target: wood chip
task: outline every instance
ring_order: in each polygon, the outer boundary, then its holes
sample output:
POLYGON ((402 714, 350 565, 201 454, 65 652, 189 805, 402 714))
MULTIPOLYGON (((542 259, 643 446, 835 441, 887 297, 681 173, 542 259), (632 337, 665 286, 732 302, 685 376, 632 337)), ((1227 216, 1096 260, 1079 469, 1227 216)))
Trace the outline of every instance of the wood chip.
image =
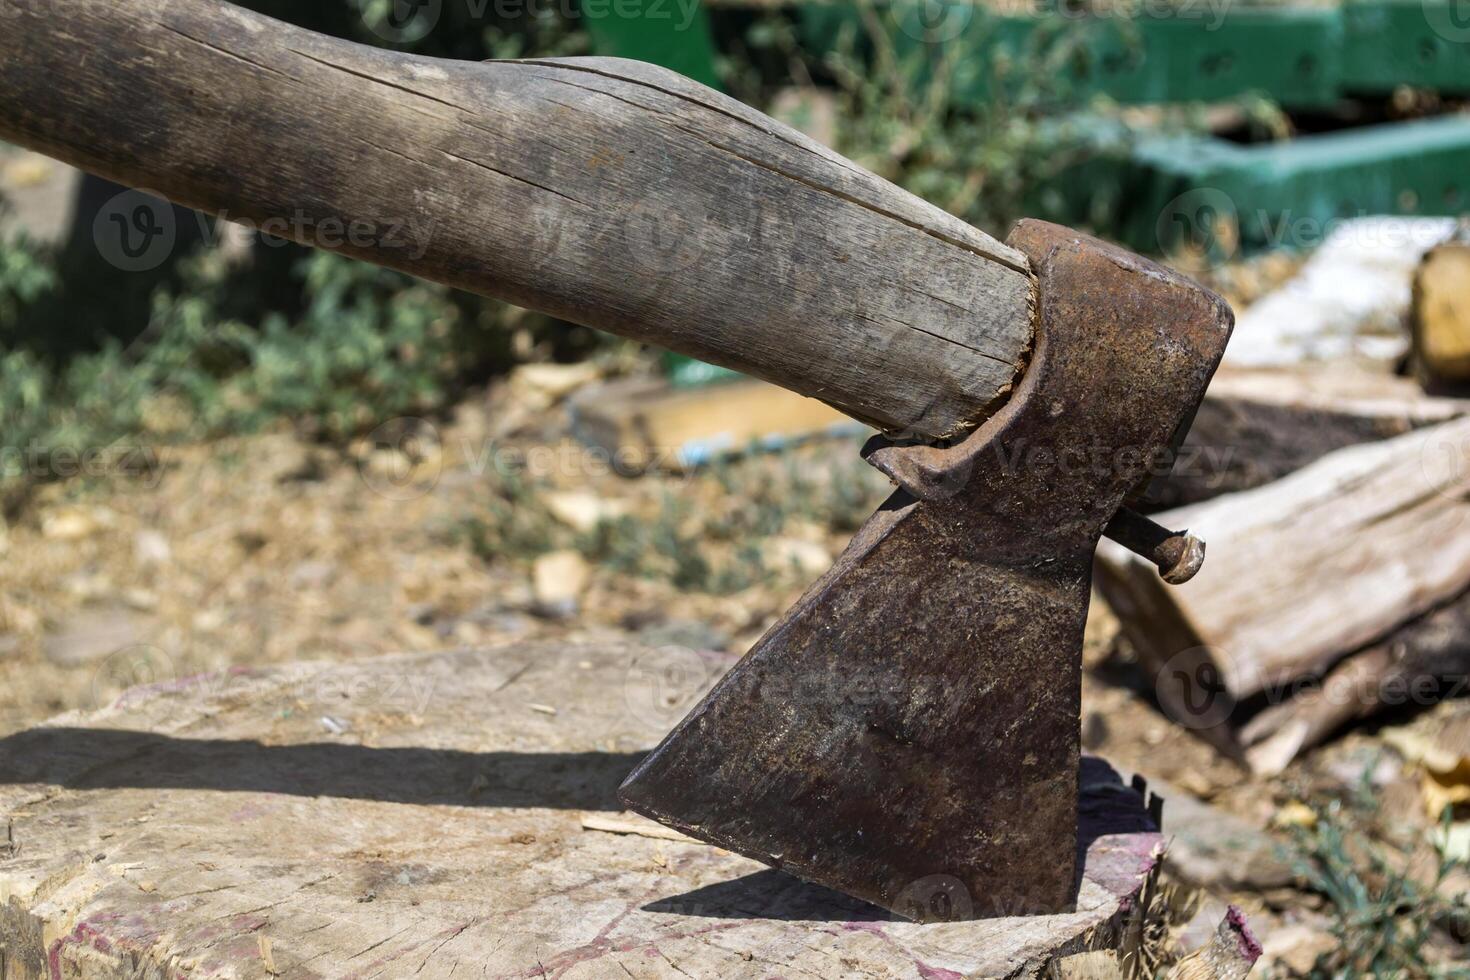
POLYGON ((276 965, 273 959, 271 940, 263 934, 258 934, 258 946, 261 961, 266 971, 272 976, 280 976, 282 971, 276 965))
POLYGON ((590 812, 582 815, 581 824, 582 830, 628 835, 633 835, 656 839, 699 844, 700 842, 677 831, 630 813, 611 815, 590 812))

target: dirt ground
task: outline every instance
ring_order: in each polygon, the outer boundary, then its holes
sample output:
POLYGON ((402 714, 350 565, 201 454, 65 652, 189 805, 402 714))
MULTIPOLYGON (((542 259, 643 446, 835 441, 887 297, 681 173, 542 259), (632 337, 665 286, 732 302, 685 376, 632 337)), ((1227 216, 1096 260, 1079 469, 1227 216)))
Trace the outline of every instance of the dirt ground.
MULTIPOLYGON (((858 441, 835 438, 689 472, 618 476, 605 458, 571 439, 565 397, 588 379, 587 365, 533 365, 461 403, 446 419, 393 421, 345 450, 311 443, 289 429, 196 445, 137 445, 131 473, 111 465, 119 451, 72 479, 43 486, 0 529, 0 738, 70 709, 105 705, 130 686, 225 669, 301 660, 342 660, 540 638, 576 638, 744 652, 828 564, 889 487, 857 458, 858 441)), ((1439 804, 1470 805, 1470 704, 1447 704, 1419 717, 1395 717, 1348 734, 1270 779, 1253 777, 1161 714, 1107 604, 1095 598, 1084 645, 1084 749, 1146 776, 1166 798, 1165 832, 1173 838, 1162 924, 1176 953, 1201 943, 1231 903, 1241 906, 1266 941, 1266 975, 1306 975, 1321 954, 1353 942, 1368 954, 1404 939, 1390 927, 1396 916, 1440 916, 1467 888, 1461 870, 1442 876, 1426 843, 1439 804), (1333 878, 1307 872, 1337 862, 1333 878)), ((1276 253, 1213 270, 1209 282, 1240 309, 1296 272, 1302 257, 1276 253)), ((65 194, 50 166, 26 154, 5 160, 4 185, 65 194)), ((1462 926, 1445 922, 1412 957, 1437 969, 1464 958, 1462 926)))
MULTIPOLYGON (((309 659, 347 659, 541 637, 610 638, 743 652, 840 549, 854 524, 886 492, 883 481, 858 463, 851 440, 824 440, 775 456, 751 457, 697 473, 621 477, 569 438, 555 368, 531 385, 515 379, 465 403, 446 422, 394 424, 345 452, 312 445, 287 432, 149 452, 158 465, 130 476, 101 473, 43 487, 0 537, 0 734, 13 732, 67 709, 104 704, 129 685, 233 667, 309 659)), ((1365 820, 1363 841, 1410 839, 1400 865, 1435 887, 1412 831, 1430 826, 1423 770, 1404 746, 1448 737, 1470 757, 1470 716, 1463 703, 1346 736, 1271 780, 1255 779, 1160 714, 1107 606, 1095 600, 1086 635, 1083 732, 1086 750, 1168 787, 1181 804, 1165 811, 1165 832, 1177 835, 1171 923, 1181 940, 1218 921, 1226 902, 1241 905, 1267 939, 1268 954, 1303 971, 1331 943, 1338 914, 1331 899, 1302 885, 1291 852, 1278 849, 1317 827, 1315 804, 1369 790, 1379 805, 1365 820)), ((1365 858, 1364 881, 1384 872, 1365 858)), ((1465 890, 1463 876, 1437 887, 1465 890)))

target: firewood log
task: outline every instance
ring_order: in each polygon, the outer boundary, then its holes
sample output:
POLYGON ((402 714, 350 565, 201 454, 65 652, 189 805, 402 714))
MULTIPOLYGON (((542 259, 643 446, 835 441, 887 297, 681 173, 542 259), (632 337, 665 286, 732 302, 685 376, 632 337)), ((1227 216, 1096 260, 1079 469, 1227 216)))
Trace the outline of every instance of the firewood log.
MULTIPOLYGON (((1428 616, 1470 591, 1470 418, 1461 418, 1387 440, 1332 452, 1300 471, 1265 486, 1164 513, 1160 522, 1196 533, 1209 544, 1208 558, 1197 578, 1182 586, 1165 586, 1154 567, 1105 542, 1099 553, 1098 583, 1157 686, 1158 698, 1168 714, 1247 763, 1241 720, 1249 711, 1278 707, 1284 712, 1308 709, 1284 706, 1353 653, 1366 658, 1343 667, 1332 689, 1370 677, 1428 678, 1457 663, 1465 620, 1454 611, 1428 616)), ((1357 707, 1308 716, 1268 714, 1250 732, 1258 745, 1291 719, 1304 740, 1288 756, 1352 717, 1357 707)), ((1269 752, 1259 749, 1256 762, 1266 764, 1269 752)))
POLYGON ((1235 906, 1231 906, 1210 943, 1176 963, 1167 975, 1166 980, 1244 980, 1263 950, 1246 923, 1243 913, 1235 906))
POLYGON ((1086 948, 1121 950, 1157 879, 1163 842, 1141 798, 1106 764, 1084 762, 1081 816, 1086 847, 1076 912, 920 925, 619 811, 615 787, 672 722, 728 669, 735 658, 672 648, 646 648, 605 641, 595 643, 545 642, 332 664, 310 663, 195 677, 134 689, 109 708, 66 716, 0 740, 0 896, 0 948, 7 978, 53 976, 114 980, 170 977, 449 976, 556 977, 694 976, 749 980, 781 976, 991 977, 1043 975, 1054 961, 1086 948))
POLYGON ((1366 718, 1386 708, 1433 703, 1445 698, 1470 694, 1470 593, 1463 594, 1447 605, 1395 631, 1388 639, 1350 655, 1291 699, 1264 708, 1241 727, 1241 737, 1251 769, 1264 774, 1280 773, 1300 752, 1321 743, 1349 722, 1366 718))
POLYGON ((1451 238, 1427 252, 1416 271, 1412 306, 1409 314, 1413 362, 1417 372, 1430 385, 1470 385, 1470 226, 1461 226, 1451 238))
POLYGON ((1148 506, 1154 509, 1173 508, 1260 486, 1292 473, 1331 452, 1363 443, 1379 441, 1470 413, 1470 398, 1428 396, 1417 381, 1344 365, 1326 367, 1271 369, 1222 368, 1211 384, 1171 472, 1156 478, 1148 493, 1148 506))

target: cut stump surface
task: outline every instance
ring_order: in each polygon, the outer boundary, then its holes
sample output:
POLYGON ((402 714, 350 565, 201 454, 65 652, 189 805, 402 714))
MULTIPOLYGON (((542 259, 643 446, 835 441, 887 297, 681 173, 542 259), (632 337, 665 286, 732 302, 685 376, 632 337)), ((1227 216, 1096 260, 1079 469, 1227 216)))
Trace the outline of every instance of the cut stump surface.
POLYGON ((1088 850, 1075 913, 919 926, 708 845, 640 834, 658 826, 619 815, 614 790, 633 765, 734 660, 723 655, 619 645, 528 644, 369 661, 232 672, 135 689, 107 709, 66 715, 0 743, 0 976, 102 979, 399 977, 652 978, 883 977, 932 979, 1029 974, 1059 955, 1117 945, 1142 885, 1156 867, 1159 841, 1137 795, 1096 759, 1084 766, 1083 839, 1088 850))

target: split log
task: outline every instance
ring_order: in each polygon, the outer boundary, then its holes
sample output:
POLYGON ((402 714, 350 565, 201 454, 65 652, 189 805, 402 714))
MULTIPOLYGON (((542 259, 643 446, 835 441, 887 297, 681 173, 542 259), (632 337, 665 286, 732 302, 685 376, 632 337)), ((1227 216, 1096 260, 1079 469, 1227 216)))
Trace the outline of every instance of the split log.
POLYGON ((1244 980, 1262 953, 1262 947, 1251 931, 1242 912, 1234 906, 1230 906, 1215 935, 1210 943, 1173 966, 1167 975, 1165 980, 1244 980))
POLYGON ((1148 491, 1149 509, 1174 508, 1271 483, 1337 450, 1389 438, 1470 413, 1470 399, 1429 396, 1413 380, 1345 365, 1328 365, 1309 368, 1265 369, 1221 368, 1212 381, 1171 472, 1156 478, 1148 491))
POLYGON ((1416 270, 1410 316, 1412 360, 1418 373, 1430 385, 1470 385, 1470 228, 1463 225, 1448 240, 1427 252, 1416 270))
MULTIPOLYGON (((1423 618, 1470 590, 1470 418, 1461 418, 1377 443, 1340 450, 1275 483, 1165 513, 1159 519, 1170 527, 1188 528, 1208 542, 1209 555, 1200 574, 1184 586, 1164 586, 1153 567, 1106 541, 1099 551, 1099 585, 1157 684, 1158 698, 1170 715, 1245 762, 1242 714, 1284 703, 1304 689, 1303 679, 1320 677, 1349 655, 1363 650, 1368 658, 1343 670, 1436 670, 1460 648, 1441 634, 1456 618, 1423 618), (1401 650, 1388 661, 1372 647, 1401 650)), ((1295 716, 1287 709, 1266 716, 1252 731, 1252 740, 1263 740, 1273 724, 1295 716)), ((1330 719, 1306 725, 1319 733, 1330 719)))
POLYGON ((1429 705, 1448 698, 1470 695, 1470 593, 1463 594, 1447 605, 1395 631, 1388 639, 1355 653, 1332 667, 1323 677, 1310 679, 1288 700, 1265 707, 1241 727, 1241 737, 1251 769, 1262 774, 1278 774, 1301 752, 1324 742, 1344 726, 1392 707, 1429 705))
MULTIPOLYGON (((634 61, 590 58, 474 63, 429 59, 327 38, 215 0, 51 0, 8 5, 0 38, 0 136, 111 179, 252 227, 682 352, 815 397, 881 429, 934 438, 963 434, 1003 404, 1033 341, 1035 280, 1024 255, 861 168, 792 128, 670 71, 634 61)), ((130 211, 117 215, 135 248, 153 245, 156 219, 130 211)))
POLYGON ((733 657, 609 644, 532 644, 334 665, 306 664, 193 678, 134 690, 106 710, 68 715, 0 741, 0 856, 0 954, 5 980, 49 976, 136 980, 346 976, 407 977, 758 978, 773 976, 933 978, 1035 976, 1054 959, 1090 948, 1119 949, 1133 933, 1142 890, 1155 874, 1160 837, 1139 795, 1096 759, 1084 764, 1082 833, 1087 855, 1075 913, 918 925, 700 842, 670 836, 666 828, 618 812, 614 789, 639 758, 731 664, 733 657))

